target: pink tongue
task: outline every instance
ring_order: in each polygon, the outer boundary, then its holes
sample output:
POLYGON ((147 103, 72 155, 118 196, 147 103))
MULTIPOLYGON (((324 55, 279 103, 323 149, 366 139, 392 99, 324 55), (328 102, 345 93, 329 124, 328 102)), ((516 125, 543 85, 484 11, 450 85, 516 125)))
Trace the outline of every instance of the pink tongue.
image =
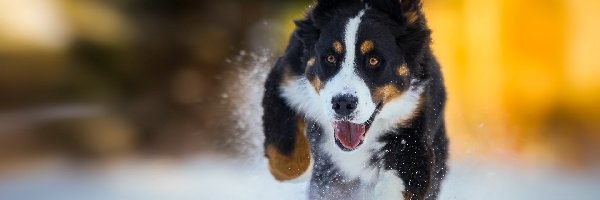
POLYGON ((345 148, 352 149, 356 148, 360 143, 364 136, 365 130, 365 125, 360 124, 356 124, 346 121, 338 121, 334 123, 334 132, 335 136, 345 148))

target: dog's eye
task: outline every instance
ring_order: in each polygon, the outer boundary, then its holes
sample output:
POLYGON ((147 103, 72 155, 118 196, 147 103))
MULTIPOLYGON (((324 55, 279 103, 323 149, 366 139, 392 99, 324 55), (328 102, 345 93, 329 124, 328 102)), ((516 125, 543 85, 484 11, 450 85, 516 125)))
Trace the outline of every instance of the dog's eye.
POLYGON ((336 62, 336 57, 333 55, 328 55, 326 59, 328 63, 333 64, 336 62))
POLYGON ((378 58, 374 57, 371 57, 368 62, 369 66, 374 67, 378 66, 380 62, 378 58))

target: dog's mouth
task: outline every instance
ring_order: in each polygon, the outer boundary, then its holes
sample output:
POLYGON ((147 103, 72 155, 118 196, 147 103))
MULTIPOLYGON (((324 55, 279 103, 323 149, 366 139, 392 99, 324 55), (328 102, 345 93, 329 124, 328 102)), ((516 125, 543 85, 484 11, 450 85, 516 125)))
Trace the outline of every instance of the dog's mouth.
POLYGON ((379 112, 382 105, 382 103, 379 103, 369 119, 365 123, 359 124, 353 123, 349 121, 336 121, 333 123, 334 131, 334 135, 336 144, 344 151, 352 151, 358 148, 364 141, 366 134, 370 127, 376 116, 379 112))

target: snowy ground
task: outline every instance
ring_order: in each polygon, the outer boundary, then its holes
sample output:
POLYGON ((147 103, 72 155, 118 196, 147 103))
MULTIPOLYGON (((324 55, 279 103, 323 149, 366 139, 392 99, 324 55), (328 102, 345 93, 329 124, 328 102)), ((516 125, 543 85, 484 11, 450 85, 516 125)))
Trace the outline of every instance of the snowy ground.
MULTIPOLYGON (((120 200, 163 200, 167 199, 188 200, 254 200, 305 199, 306 182, 290 183, 281 183, 272 179, 266 168, 265 160, 250 162, 236 162, 216 161, 212 159, 198 159, 193 161, 182 162, 144 161, 115 164, 103 169, 84 169, 67 165, 50 167, 36 172, 10 177, 0 177, 0 199, 15 200, 35 200, 39 199, 50 200, 103 200, 107 199, 120 200)), ((542 199, 549 200, 577 199, 582 200, 600 199, 600 175, 571 175, 561 172, 546 170, 526 170, 515 168, 461 163, 453 166, 444 186, 441 199, 478 200, 484 199, 491 200, 497 199, 526 200, 542 199)))

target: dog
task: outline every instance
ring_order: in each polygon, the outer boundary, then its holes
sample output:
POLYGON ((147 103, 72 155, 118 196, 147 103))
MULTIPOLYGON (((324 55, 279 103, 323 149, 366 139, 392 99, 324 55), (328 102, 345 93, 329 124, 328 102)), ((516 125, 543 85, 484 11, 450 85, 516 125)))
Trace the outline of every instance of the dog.
POLYGON ((267 77, 262 105, 263 109, 264 146, 270 172, 278 180, 283 181, 310 178, 308 193, 309 199, 437 199, 441 184, 447 171, 448 141, 445 130, 444 113, 446 94, 440 67, 430 48, 431 32, 427 25, 420 0, 318 0, 304 18, 295 22, 296 26, 283 56, 279 57, 267 77))

